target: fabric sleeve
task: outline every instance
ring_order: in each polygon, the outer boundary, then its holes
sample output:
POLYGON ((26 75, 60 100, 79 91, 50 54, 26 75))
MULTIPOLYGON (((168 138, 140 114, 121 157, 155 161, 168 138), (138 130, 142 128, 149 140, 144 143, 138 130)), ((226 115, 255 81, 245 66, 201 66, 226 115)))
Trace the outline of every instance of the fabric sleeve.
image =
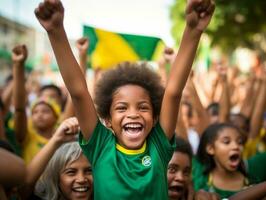
POLYGON ((175 136, 170 140, 169 141, 159 123, 156 123, 156 124, 149 136, 150 140, 154 143, 160 155, 160 156, 164 162, 164 166, 165 164, 167 166, 172 157, 176 145, 175 140, 175 136))
POLYGON ((204 175, 204 166, 200 163, 196 157, 193 157, 192 162, 192 176, 193 184, 195 191, 197 191, 201 189, 205 189, 203 190, 208 191, 208 176, 204 175))
POLYGON ((110 130, 105 127, 99 120, 96 126, 90 139, 89 140, 85 140, 81 132, 79 134, 79 143, 83 151, 83 152, 93 166, 95 166, 95 164, 100 155, 101 155, 103 148, 107 148, 108 146, 109 141, 114 137, 110 130))

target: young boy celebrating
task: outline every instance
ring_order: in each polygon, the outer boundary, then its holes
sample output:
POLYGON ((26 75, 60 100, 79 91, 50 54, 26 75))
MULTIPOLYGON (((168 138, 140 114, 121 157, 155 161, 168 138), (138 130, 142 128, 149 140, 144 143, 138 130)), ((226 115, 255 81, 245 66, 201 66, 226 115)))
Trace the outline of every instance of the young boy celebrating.
POLYGON ((186 11, 187 23, 181 45, 173 66, 161 103, 159 82, 155 75, 143 65, 139 66, 133 63, 126 63, 102 76, 102 80, 96 89, 96 103, 99 115, 105 122, 108 129, 103 126, 99 120, 93 101, 88 91, 85 79, 72 52, 63 26, 64 8, 59 0, 44 0, 35 11, 37 18, 47 32, 63 78, 72 99, 82 132, 80 142, 82 149, 92 165, 94 181, 94 199, 168 199, 167 188, 167 165, 173 153, 172 147, 175 128, 181 95, 191 68, 200 37, 210 20, 214 9, 214 4, 209 0, 189 0, 186 11), (108 94, 107 99, 102 98, 104 94, 108 94), (107 85, 106 81, 113 86, 107 85), (155 93, 160 93, 156 97, 155 93))

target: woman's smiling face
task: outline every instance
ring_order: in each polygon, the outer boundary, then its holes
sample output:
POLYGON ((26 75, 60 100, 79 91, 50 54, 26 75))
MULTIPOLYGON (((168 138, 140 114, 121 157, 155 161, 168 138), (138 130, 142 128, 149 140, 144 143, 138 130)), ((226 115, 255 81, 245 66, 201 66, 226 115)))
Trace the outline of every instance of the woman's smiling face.
POLYGON ((86 157, 82 154, 78 159, 73 162, 67 164, 60 174, 60 181, 59 186, 63 196, 65 199, 78 200, 87 200, 92 198, 93 186, 93 181, 91 167, 86 157))

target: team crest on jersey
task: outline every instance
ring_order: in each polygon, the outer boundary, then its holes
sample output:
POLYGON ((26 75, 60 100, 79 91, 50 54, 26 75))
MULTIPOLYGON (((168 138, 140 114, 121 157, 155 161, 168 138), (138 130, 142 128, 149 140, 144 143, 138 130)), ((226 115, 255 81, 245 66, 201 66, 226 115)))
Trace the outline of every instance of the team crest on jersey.
POLYGON ((142 165, 146 167, 150 166, 152 163, 151 157, 149 156, 144 156, 142 159, 142 165))

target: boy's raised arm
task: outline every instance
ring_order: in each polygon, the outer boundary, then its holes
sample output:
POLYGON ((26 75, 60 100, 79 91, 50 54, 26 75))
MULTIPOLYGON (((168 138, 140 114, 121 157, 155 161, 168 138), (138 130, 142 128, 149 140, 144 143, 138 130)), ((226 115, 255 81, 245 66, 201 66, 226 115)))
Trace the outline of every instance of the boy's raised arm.
POLYGON ((169 140, 173 137, 179 108, 179 105, 182 94, 183 89, 185 85, 190 72, 191 67, 195 56, 198 44, 202 33, 210 22, 214 9, 214 3, 210 0, 188 0, 187 4, 186 13, 186 26, 183 35, 179 50, 172 67, 169 78, 168 83, 166 87, 165 92, 163 99, 160 117, 160 123, 165 132, 169 140))
POLYGON ((64 13, 64 9, 61 1, 57 0, 46 0, 40 4, 35 10, 35 14, 40 23, 44 28, 47 32, 50 41, 62 76, 65 84, 72 98, 75 110, 76 115, 78 119, 83 135, 85 139, 89 139, 96 125, 98 119, 94 105, 91 97, 88 91, 85 78, 73 54, 68 41, 63 24, 64 13))

